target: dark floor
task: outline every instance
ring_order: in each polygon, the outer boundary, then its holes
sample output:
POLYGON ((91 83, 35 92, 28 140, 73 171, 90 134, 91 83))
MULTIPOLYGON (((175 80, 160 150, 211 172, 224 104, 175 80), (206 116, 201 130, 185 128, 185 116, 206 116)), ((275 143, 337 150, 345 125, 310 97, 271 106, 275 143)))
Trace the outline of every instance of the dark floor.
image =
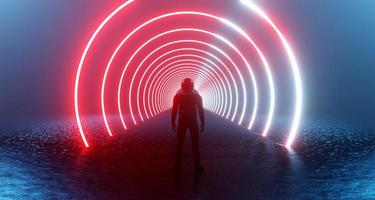
MULTIPOLYGON (((249 132, 208 112, 206 130, 201 136, 202 163, 206 171, 200 178, 194 178, 193 173, 190 140, 186 141, 182 175, 178 181, 174 178, 173 168, 175 153, 175 134, 170 130, 168 112, 159 116, 125 132, 118 133, 113 137, 106 136, 101 126, 93 127, 89 130, 91 135, 90 140, 94 145, 88 149, 83 148, 73 121, 59 121, 30 124, 17 129, 3 129, 0 134, 0 199, 210 199, 375 199, 375 134, 371 129, 330 122, 316 122, 306 123, 302 128, 302 134, 294 152, 290 151, 270 140, 249 132)), ((101 118, 92 117, 89 121, 101 120, 101 118)))

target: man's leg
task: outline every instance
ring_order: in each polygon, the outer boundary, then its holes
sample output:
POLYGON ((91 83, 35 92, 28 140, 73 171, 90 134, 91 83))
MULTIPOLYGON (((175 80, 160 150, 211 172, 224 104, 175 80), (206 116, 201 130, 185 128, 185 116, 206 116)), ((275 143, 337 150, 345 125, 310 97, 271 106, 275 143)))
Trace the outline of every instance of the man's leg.
POLYGON ((184 139, 186 132, 186 126, 184 124, 180 123, 178 124, 177 133, 177 142, 176 155, 176 159, 175 172, 178 173, 180 172, 180 166, 182 158, 183 148, 184 139))
POLYGON ((199 174, 202 173, 202 169, 203 170, 200 163, 200 158, 199 141, 199 133, 198 124, 196 123, 192 123, 190 127, 190 132, 192 143, 192 149, 193 153, 194 165, 195 171, 197 175, 201 175, 199 174))

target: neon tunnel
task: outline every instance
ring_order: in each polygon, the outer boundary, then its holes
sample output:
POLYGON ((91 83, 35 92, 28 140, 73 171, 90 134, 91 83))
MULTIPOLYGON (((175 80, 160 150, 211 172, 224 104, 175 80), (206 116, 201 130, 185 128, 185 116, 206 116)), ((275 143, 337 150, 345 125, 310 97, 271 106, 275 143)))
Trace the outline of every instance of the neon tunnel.
POLYGON ((302 113, 303 97, 301 72, 296 57, 286 36, 266 12, 249 0, 234 1, 232 5, 238 9, 238 13, 226 13, 219 9, 195 5, 168 7, 156 11, 142 14, 138 13, 146 2, 129 0, 119 5, 90 30, 88 41, 84 46, 74 78, 74 109, 79 132, 84 145, 88 148, 91 143, 90 133, 86 127, 85 115, 102 114, 103 127, 110 136, 125 133, 128 129, 171 109, 173 96, 179 88, 182 78, 193 77, 197 89, 202 95, 205 108, 221 117, 249 130, 249 134, 258 133, 265 137, 272 136, 272 124, 281 115, 289 116, 289 129, 282 133, 284 140, 277 142, 291 148, 297 136, 302 113), (235 19, 237 14, 242 18, 248 18, 249 22, 235 19), (119 124, 125 131, 120 131, 116 128, 119 124))

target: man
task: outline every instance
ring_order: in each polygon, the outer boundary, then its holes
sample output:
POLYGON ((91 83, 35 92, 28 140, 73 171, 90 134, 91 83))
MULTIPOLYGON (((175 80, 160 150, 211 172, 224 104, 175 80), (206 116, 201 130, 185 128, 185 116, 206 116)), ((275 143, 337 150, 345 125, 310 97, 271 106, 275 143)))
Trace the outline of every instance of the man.
POLYGON ((182 156, 183 145, 186 132, 189 128, 192 142, 192 147, 194 162, 195 175, 198 176, 203 173, 203 169, 200 164, 199 141, 199 133, 204 131, 205 123, 205 119, 204 115, 202 98, 196 90, 194 90, 194 84, 191 78, 187 78, 182 81, 181 85, 181 89, 175 94, 173 101, 172 114, 172 118, 171 122, 173 131, 176 131, 176 126, 175 121, 178 113, 177 140, 176 161, 175 172, 178 176, 180 172, 180 167, 182 156), (200 131, 198 127, 197 117, 198 113, 200 120, 200 131))

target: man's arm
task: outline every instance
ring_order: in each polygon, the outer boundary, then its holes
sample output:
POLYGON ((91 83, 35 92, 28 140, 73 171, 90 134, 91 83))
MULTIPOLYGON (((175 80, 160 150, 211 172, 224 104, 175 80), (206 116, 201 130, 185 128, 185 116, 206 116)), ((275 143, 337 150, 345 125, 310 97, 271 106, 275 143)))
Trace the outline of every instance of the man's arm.
POLYGON ((201 123, 201 132, 203 132, 205 127, 205 118, 203 106, 203 101, 201 96, 199 94, 198 96, 198 110, 199 116, 201 123))
POLYGON ((172 127, 173 130, 176 131, 176 125, 175 123, 177 115, 177 111, 179 104, 179 100, 177 95, 175 95, 173 100, 172 113, 171 123, 172 127))

